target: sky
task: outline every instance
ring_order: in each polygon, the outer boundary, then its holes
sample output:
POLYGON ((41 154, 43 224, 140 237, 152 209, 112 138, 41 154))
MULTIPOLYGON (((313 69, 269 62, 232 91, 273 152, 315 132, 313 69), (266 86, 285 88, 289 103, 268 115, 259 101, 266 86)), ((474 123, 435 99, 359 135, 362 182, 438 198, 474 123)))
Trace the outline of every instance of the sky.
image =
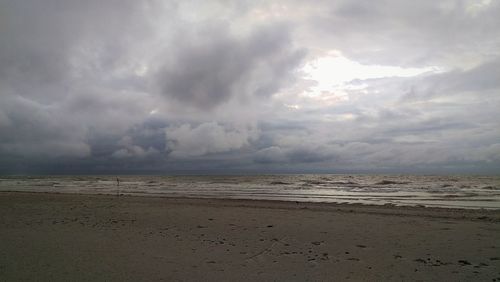
POLYGON ((81 174, 118 173, 122 174, 239 173, 500 173, 500 1, 494 0, 317 0, 249 1, 63 0, 0 0, 0 174, 81 174))

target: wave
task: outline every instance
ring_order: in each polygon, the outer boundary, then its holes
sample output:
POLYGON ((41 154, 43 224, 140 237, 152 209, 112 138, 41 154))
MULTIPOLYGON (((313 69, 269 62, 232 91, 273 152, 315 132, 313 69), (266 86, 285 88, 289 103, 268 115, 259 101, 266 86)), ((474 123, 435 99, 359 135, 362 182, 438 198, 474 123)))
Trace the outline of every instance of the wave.
POLYGON ((273 181, 268 184, 273 185, 291 185, 292 183, 285 182, 281 181, 273 181))
POLYGON ((400 184, 409 184, 412 182, 406 181, 397 181, 387 180, 384 180, 374 183, 374 185, 383 185, 400 184))

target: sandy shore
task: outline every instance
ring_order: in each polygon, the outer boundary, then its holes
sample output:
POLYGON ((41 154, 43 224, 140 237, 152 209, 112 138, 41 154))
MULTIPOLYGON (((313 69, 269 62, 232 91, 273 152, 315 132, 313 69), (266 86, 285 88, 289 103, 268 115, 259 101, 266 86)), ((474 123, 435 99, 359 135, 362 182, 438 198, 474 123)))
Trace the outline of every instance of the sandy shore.
POLYGON ((0 281, 283 281, 500 281, 500 211, 472 211, 437 209, 317 204, 302 204, 279 202, 224 200, 184 199, 29 193, 9 193, 0 193, 0 281))

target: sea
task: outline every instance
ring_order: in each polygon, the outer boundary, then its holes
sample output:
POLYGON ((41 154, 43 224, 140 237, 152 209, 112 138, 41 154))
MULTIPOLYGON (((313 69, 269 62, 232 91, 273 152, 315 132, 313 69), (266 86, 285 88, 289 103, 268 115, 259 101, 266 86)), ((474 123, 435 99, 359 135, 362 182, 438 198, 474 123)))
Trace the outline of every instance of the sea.
POLYGON ((477 209, 500 209, 500 176, 474 176, 454 175, 450 176, 402 175, 359 175, 329 174, 296 174, 292 175, 210 176, 110 176, 0 176, 0 191, 39 192, 89 194, 128 195, 139 196, 239 199, 293 201, 379 205, 414 206, 477 209))

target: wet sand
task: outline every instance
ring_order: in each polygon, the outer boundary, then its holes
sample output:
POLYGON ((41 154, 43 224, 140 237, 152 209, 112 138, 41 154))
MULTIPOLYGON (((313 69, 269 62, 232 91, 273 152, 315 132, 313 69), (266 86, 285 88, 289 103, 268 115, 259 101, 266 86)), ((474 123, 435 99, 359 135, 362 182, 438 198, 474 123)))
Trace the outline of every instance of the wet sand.
POLYGON ((261 201, 155 198, 100 195, 84 195, 0 192, 0 281, 256 281, 500 281, 500 211, 439 209, 378 206, 319 204, 261 201))

